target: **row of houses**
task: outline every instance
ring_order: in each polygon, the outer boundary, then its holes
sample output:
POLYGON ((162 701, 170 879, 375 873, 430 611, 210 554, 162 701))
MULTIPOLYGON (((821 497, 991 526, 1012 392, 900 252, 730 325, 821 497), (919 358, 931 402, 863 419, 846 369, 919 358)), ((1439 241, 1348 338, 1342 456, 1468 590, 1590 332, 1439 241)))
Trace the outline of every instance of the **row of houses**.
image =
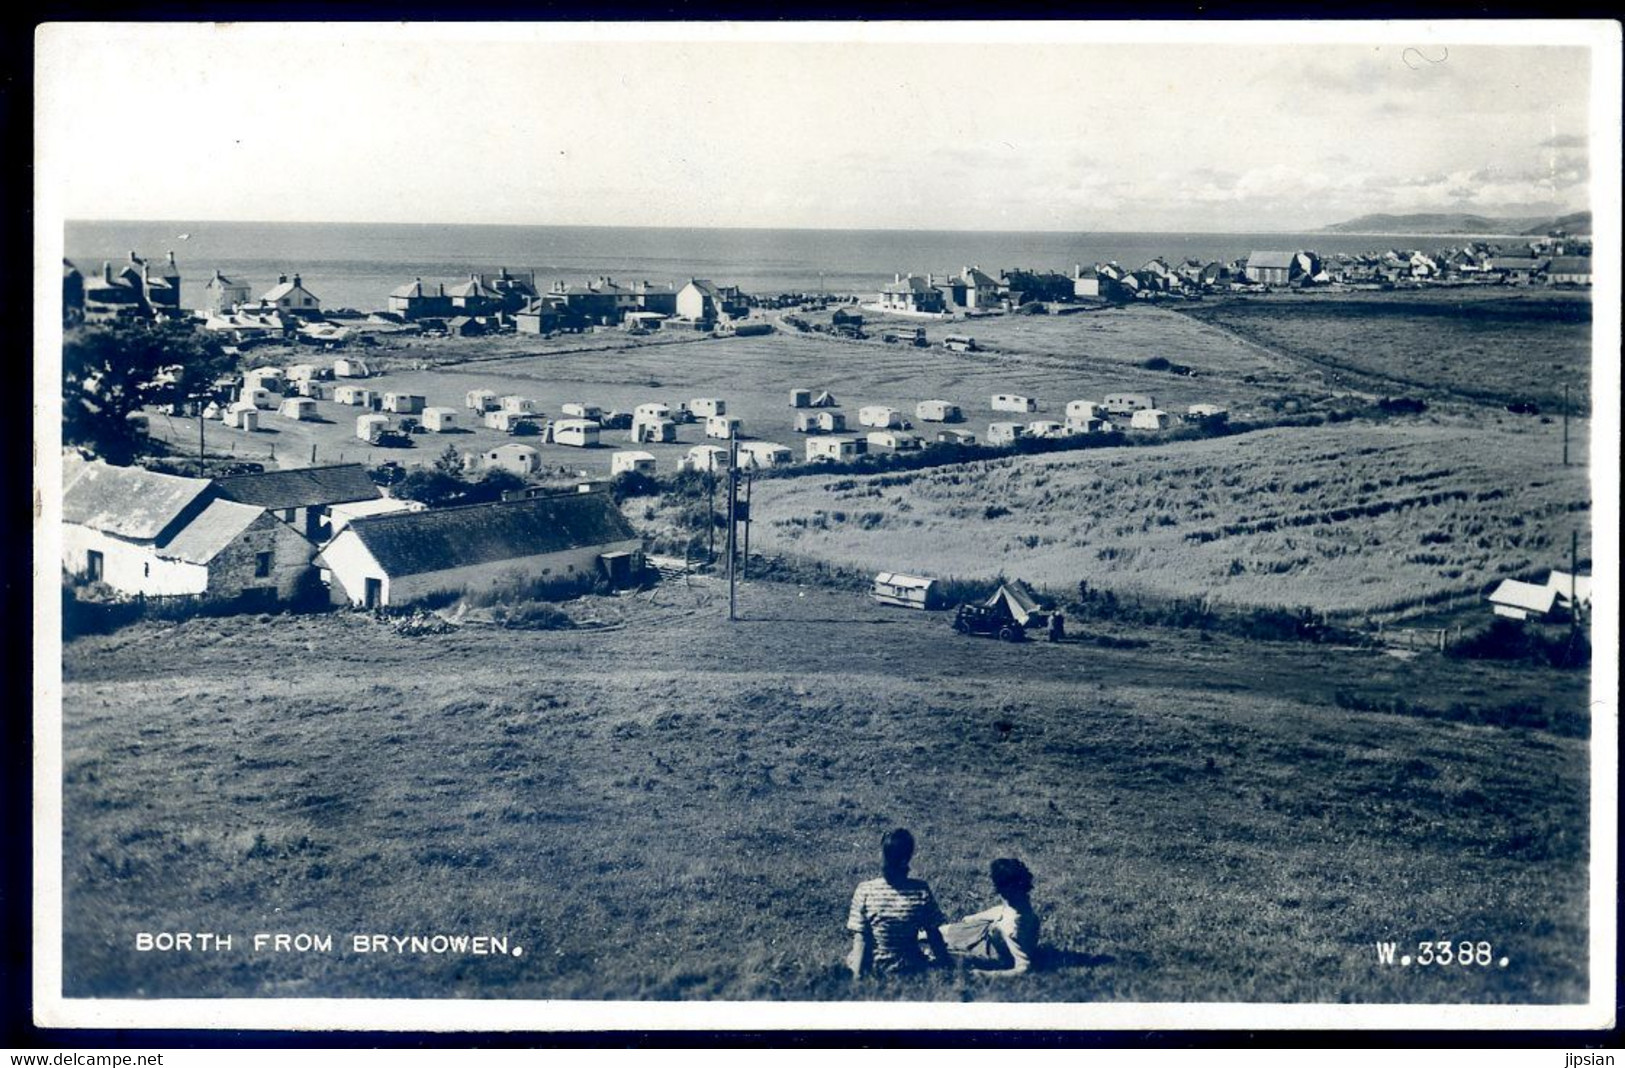
MULTIPOLYGON (((172 250, 157 264, 131 251, 116 271, 111 261, 103 262, 100 273, 87 277, 71 260, 63 259, 63 320, 65 325, 136 318, 180 317, 186 314, 181 305, 182 277, 172 250)), ((240 313, 243 319, 232 327, 249 330, 289 332, 290 318, 305 319, 320 316, 320 299, 304 287, 299 275, 279 277, 277 284, 253 300, 248 284, 226 278, 217 269, 204 287, 204 304, 196 311, 199 318, 220 320, 240 313)))
POLYGON ((370 607, 408 604, 432 595, 475 591, 516 579, 581 581, 604 569, 600 560, 612 555, 618 568, 642 553, 641 540, 606 494, 573 492, 438 510, 384 496, 360 465, 336 465, 204 479, 78 460, 69 462, 63 498, 63 570, 128 596, 191 598, 259 606, 295 599, 324 584, 333 603, 370 607))

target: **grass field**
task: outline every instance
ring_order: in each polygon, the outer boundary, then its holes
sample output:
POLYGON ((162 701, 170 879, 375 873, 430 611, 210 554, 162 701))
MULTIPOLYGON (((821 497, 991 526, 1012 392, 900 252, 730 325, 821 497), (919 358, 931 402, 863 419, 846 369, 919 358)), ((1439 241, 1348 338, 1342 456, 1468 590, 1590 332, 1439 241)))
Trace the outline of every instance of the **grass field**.
POLYGON ((753 550, 786 553, 858 568, 960 578, 1013 577, 1068 593, 1081 579, 1103 588, 1209 599, 1234 604, 1366 611, 1411 603, 1444 590, 1471 593, 1492 579, 1566 566, 1572 530, 1579 530, 1583 555, 1589 558, 1589 489, 1583 457, 1564 469, 1552 428, 1526 418, 1485 416, 1477 420, 1404 419, 1382 424, 1284 428, 1155 448, 1119 448, 998 460, 891 475, 761 481, 753 488, 753 550))
POLYGON ((1379 294, 1290 294, 1218 300, 1180 306, 1180 313, 1253 341, 1318 371, 1317 379, 1332 387, 1466 400, 1497 405, 1526 400, 1555 415, 1561 408, 1564 384, 1570 385, 1574 411, 1588 410, 1591 357, 1591 306, 1588 294, 1541 291, 1490 292, 1458 289, 1379 294))
MULTIPOLYGON (((969 329, 995 351, 960 355, 941 349, 785 335, 691 339, 665 344, 608 334, 562 339, 421 339, 394 343, 373 359, 387 371, 365 384, 378 389, 421 393, 431 404, 463 409, 465 394, 478 387, 530 396, 547 416, 559 416, 561 404, 575 400, 628 411, 645 402, 676 403, 698 397, 722 397, 750 437, 784 443, 803 456, 802 436, 794 432, 788 391, 796 386, 833 391, 856 433, 858 408, 872 403, 898 407, 911 417, 920 400, 947 399, 964 407, 966 428, 983 437, 989 421, 1007 416, 990 409, 993 393, 1022 393, 1037 398, 1041 410, 1029 418, 1062 418, 1067 401, 1129 390, 1149 392, 1174 411, 1200 401, 1221 403, 1243 418, 1261 401, 1296 390, 1292 365, 1200 323, 1160 309, 1135 307, 1066 317, 1002 317, 977 321, 972 327, 930 325, 937 341, 948 330, 969 329), (1195 378, 1147 370, 1139 364, 1156 354, 1194 368, 1195 378)), ((357 408, 318 401, 319 422, 299 422, 264 412, 259 432, 243 432, 213 423, 204 428, 208 450, 240 457, 297 466, 310 463, 313 445, 318 462, 429 463, 447 446, 478 452, 515 439, 481 428, 465 433, 419 435, 413 449, 372 448, 354 436, 357 408)), ((632 448, 625 431, 605 431, 599 450, 539 445, 546 464, 607 475, 615 448, 632 448)), ((198 422, 154 414, 152 433, 187 453, 197 449, 198 422)), ((648 446, 663 471, 672 471, 689 448, 707 442, 702 424, 679 427, 679 444, 648 446)), ((255 352, 252 363, 271 359, 271 354, 255 352)))
POLYGON ((1566 1002, 1586 995, 1586 739, 1345 709, 1364 697, 1404 694, 1413 704, 1532 702, 1585 715, 1584 675, 1381 653, 1147 632, 1143 648, 1001 643, 953 636, 944 617, 882 608, 850 594, 748 583, 738 625, 725 622, 723 589, 700 580, 647 594, 571 603, 571 613, 605 628, 545 633, 473 630, 410 639, 362 614, 152 623, 68 645, 64 679, 65 993, 75 997, 885 998, 1151 1001, 1566 1002), (1045 940, 1065 966, 998 986, 951 977, 881 988, 851 985, 838 970, 852 885, 875 872, 880 833, 909 825, 922 844, 915 865, 952 916, 985 907, 987 859, 1014 853, 1034 869, 1045 940), (523 956, 351 954, 352 934, 506 935, 523 956), (1508 967, 1379 967, 1375 941, 1487 940, 1508 967), (135 952, 138 931, 230 932, 232 952, 135 952), (332 953, 252 952, 254 932, 330 934, 332 953))

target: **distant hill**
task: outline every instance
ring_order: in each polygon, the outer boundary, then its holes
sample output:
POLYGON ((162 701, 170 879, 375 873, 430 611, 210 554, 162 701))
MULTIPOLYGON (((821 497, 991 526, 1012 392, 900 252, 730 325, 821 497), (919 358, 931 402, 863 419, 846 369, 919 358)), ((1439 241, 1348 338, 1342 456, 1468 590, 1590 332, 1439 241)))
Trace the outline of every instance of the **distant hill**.
POLYGON ((1544 235, 1548 230, 1560 227, 1571 233, 1590 233, 1592 215, 1587 210, 1558 218, 1540 217, 1497 218, 1463 213, 1371 214, 1324 227, 1322 232, 1389 234, 1495 234, 1544 235))

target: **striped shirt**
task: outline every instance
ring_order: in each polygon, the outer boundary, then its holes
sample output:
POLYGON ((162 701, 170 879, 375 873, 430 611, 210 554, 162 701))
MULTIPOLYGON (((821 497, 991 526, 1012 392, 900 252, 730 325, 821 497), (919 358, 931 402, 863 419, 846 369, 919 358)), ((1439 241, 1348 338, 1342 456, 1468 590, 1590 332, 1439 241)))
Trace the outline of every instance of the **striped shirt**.
POLYGON ((853 933, 868 935, 873 945, 872 966, 876 973, 899 972, 925 968, 928 964, 920 947, 919 937, 922 931, 939 927, 945 919, 927 883, 920 879, 905 878, 894 885, 882 877, 862 882, 853 895, 846 928, 853 933))

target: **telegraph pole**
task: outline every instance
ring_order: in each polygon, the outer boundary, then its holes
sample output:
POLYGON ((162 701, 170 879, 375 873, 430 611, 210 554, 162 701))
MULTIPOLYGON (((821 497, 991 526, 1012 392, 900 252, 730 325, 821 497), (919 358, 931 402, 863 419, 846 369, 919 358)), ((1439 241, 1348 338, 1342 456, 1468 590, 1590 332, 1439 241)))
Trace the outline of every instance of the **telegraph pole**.
POLYGON ((741 557, 741 578, 748 578, 749 546, 749 539, 752 516, 751 511, 751 495, 754 471, 750 469, 745 472, 745 490, 743 506, 743 547, 741 557))
POLYGON ((715 561, 715 547, 714 543, 715 523, 715 466, 714 453, 707 469, 708 509, 707 532, 708 536, 707 567, 713 566, 715 561))
POLYGON ((737 540, 738 470, 738 439, 730 437, 728 475, 728 502, 727 555, 727 572, 729 592, 729 622, 736 621, 737 540))
POLYGON ((1568 467, 1568 381, 1563 386, 1563 467, 1568 467))

